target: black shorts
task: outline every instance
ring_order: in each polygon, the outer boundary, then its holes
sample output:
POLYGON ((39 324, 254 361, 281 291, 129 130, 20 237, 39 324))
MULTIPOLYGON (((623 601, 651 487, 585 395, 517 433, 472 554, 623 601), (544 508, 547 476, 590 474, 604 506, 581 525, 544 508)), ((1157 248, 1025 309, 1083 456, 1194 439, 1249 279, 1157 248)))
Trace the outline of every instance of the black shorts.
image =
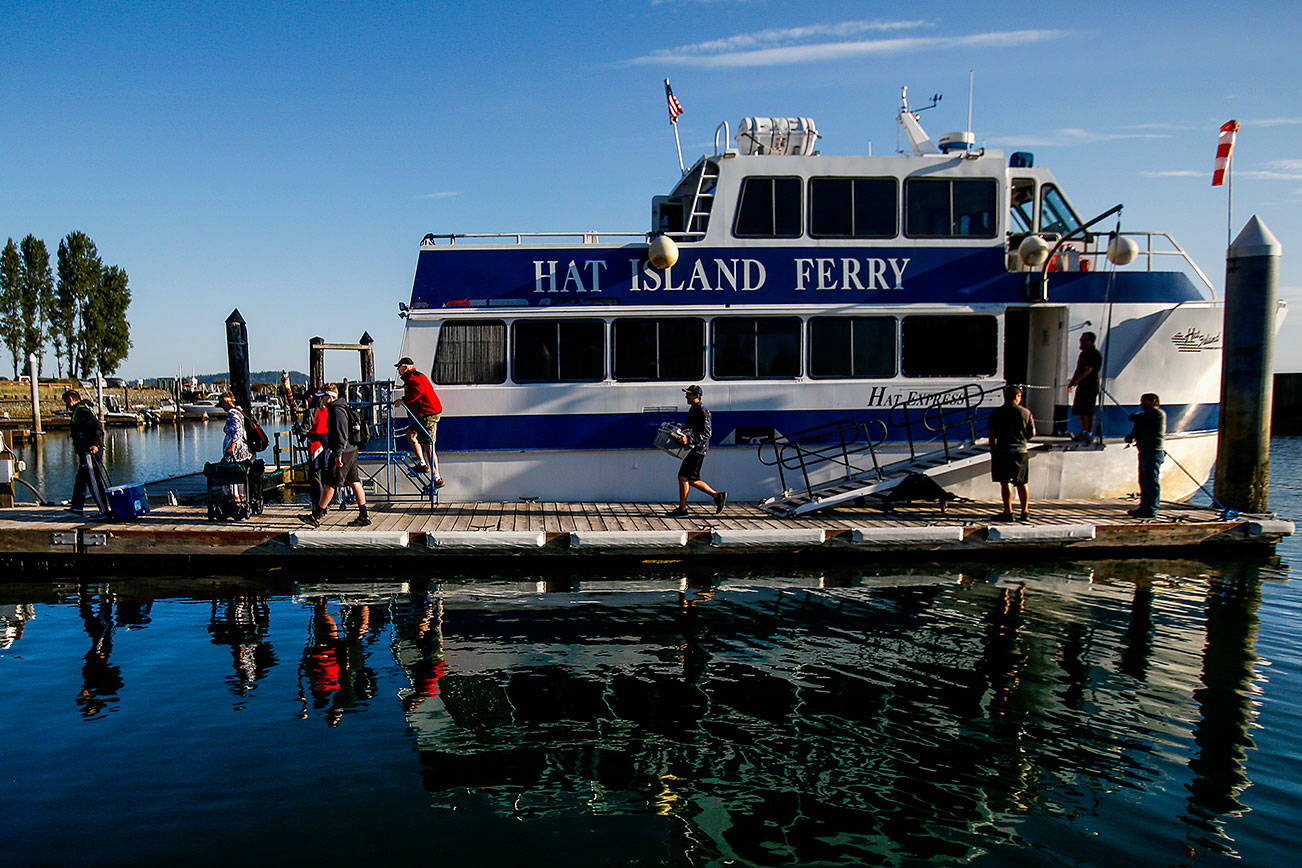
POLYGON ((1086 386, 1076 388, 1072 404, 1072 411, 1074 415, 1094 415, 1096 408, 1098 396, 1098 388, 1086 386))
POLYGON ((1024 452, 993 452, 991 458, 991 477, 994 482, 1018 485, 1025 485, 1028 479, 1029 461, 1029 454, 1024 452))
POLYGON ((324 475, 324 484, 336 488, 360 481, 357 466, 358 451, 354 449, 347 449, 341 455, 342 462, 340 466, 336 466, 332 460, 324 475))
POLYGON ((683 459, 678 472, 678 477, 691 481, 699 481, 701 468, 703 462, 706 456, 702 453, 695 452, 691 452, 683 459))

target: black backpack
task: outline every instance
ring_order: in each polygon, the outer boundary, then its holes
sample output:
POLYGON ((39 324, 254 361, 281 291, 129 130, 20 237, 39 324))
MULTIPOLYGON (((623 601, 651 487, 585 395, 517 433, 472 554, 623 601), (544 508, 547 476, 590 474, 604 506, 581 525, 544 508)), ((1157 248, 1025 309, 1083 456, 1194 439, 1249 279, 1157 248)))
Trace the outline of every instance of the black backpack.
POLYGON ((269 444, 269 439, 260 424, 252 417, 251 413, 243 412, 245 427, 245 440, 249 449, 255 454, 266 449, 269 444))
POLYGON ((348 419, 348 445, 359 448, 369 442, 370 438, 369 424, 353 405, 341 403, 348 419))

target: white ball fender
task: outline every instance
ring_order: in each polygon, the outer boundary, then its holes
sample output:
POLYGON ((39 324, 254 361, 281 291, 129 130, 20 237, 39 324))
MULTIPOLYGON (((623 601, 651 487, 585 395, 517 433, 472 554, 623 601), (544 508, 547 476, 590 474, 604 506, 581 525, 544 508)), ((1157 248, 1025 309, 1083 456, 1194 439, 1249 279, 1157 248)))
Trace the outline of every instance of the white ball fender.
POLYGON ((677 244, 669 237, 665 235, 659 235, 648 245, 648 259, 655 268, 670 268, 679 260, 679 252, 677 244))
POLYGON ((1130 238, 1122 236, 1117 236, 1110 241, 1107 250, 1107 257, 1110 262, 1118 266, 1128 265, 1136 259, 1139 251, 1137 242, 1130 238))
POLYGON ((1018 246, 1018 256, 1025 265, 1032 267, 1038 267, 1044 264, 1050 251, 1050 246, 1044 239, 1037 235, 1028 235, 1018 246))

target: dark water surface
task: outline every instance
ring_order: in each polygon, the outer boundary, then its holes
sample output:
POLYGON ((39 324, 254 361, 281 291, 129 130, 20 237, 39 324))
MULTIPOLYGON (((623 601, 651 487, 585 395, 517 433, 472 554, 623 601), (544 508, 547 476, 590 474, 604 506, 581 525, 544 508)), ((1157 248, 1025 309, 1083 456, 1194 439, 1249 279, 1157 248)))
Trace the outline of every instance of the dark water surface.
MULTIPOLYGON (((135 864, 745 865, 950 863, 1190 865, 1291 863, 1302 792, 1302 674, 1299 669, 1302 594, 1290 576, 1302 544, 1290 538, 1274 561, 1027 564, 995 568, 919 565, 785 574, 696 572, 671 563, 624 575, 416 575, 367 578, 363 585, 253 576, 1 586, 0 817, 6 865, 135 864)), ((1302 516, 1302 438, 1273 441, 1275 509, 1302 516)))

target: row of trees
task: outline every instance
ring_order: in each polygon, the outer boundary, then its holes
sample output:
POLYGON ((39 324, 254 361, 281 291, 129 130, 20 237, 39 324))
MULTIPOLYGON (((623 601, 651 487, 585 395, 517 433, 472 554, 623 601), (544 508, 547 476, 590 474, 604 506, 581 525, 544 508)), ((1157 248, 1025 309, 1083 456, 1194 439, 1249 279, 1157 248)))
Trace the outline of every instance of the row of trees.
POLYGON ((11 354, 15 378, 29 354, 37 354, 37 374, 43 377, 46 348, 52 346, 59 378, 64 375, 65 360, 68 376, 89 377, 97 371, 111 375, 126 358, 131 346, 127 309, 131 299, 127 273, 116 265, 105 267, 92 239, 76 230, 61 241, 57 251, 57 283, 45 242, 29 234, 17 245, 11 237, 0 255, 0 340, 11 354))

